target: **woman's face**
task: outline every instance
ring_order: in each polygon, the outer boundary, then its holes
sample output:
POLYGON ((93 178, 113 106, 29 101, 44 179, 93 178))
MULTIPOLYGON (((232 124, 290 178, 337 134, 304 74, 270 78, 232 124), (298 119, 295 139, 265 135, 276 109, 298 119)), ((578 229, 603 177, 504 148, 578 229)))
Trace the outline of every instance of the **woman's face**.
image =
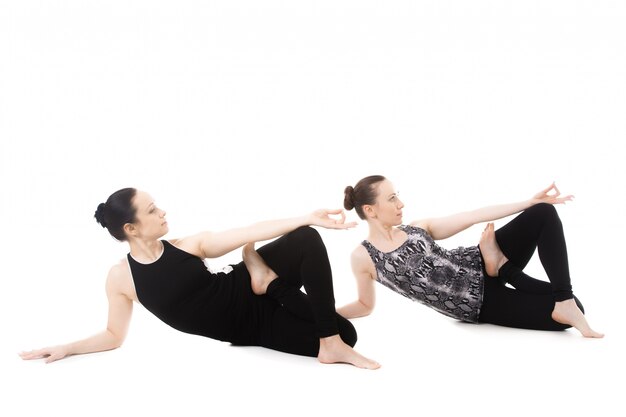
POLYGON ((133 204, 136 210, 136 220, 131 231, 132 236, 144 239, 157 239, 165 235, 169 230, 167 222, 165 218, 166 212, 156 206, 153 199, 148 193, 138 190, 133 200, 133 204))
POLYGON ((402 209, 404 206, 403 202, 399 199, 398 194, 393 184, 388 180, 384 180, 377 185, 378 193, 375 204, 370 206, 366 211, 370 219, 375 219, 386 225, 397 225, 402 224, 402 209))

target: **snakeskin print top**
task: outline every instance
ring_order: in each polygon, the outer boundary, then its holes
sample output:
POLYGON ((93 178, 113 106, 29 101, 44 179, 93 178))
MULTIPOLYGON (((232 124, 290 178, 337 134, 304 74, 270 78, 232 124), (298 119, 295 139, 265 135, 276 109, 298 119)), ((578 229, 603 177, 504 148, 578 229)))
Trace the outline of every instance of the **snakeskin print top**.
POLYGON ((445 315, 467 322, 477 322, 483 298, 484 279, 481 254, 477 246, 448 250, 439 246, 424 229, 408 225, 401 225, 400 229, 407 233, 408 239, 398 248, 391 252, 381 252, 366 240, 362 242, 374 262, 377 274, 376 279, 380 283, 398 293, 428 306, 445 315))

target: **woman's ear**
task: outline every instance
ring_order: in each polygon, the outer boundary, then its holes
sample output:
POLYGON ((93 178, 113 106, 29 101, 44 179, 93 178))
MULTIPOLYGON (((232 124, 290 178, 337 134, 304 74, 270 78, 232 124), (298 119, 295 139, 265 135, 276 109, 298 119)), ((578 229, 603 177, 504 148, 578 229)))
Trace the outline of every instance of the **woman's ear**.
POLYGON ((134 225, 130 223, 126 223, 125 225, 124 223, 123 229, 127 236, 135 236, 136 234, 137 229, 134 225))
POLYGON ((373 219, 377 217, 377 216, 373 207, 374 206, 368 205, 363 205, 362 208, 363 212, 367 218, 373 219))

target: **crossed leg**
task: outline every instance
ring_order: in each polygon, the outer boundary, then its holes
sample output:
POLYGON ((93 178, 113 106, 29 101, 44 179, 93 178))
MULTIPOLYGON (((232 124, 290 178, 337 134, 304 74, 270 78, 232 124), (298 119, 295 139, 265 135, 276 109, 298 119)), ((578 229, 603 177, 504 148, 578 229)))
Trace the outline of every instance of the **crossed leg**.
POLYGON ((379 363, 363 356, 342 340, 337 324, 337 320, 346 320, 337 315, 334 305, 334 297, 332 289, 332 277, 325 247, 317 231, 307 226, 296 230, 261 248, 261 254, 255 250, 252 242, 243 247, 243 260, 250 274, 252 290, 258 295, 266 294, 278 301, 280 305, 298 318, 315 322, 319 339, 319 349, 317 357, 321 363, 348 363, 361 368, 376 369, 380 367, 379 363), (305 287, 306 295, 299 289, 305 287))
MULTIPOLYGON (((492 277, 507 275, 516 279, 512 283, 518 291, 530 290, 529 293, 538 293, 537 289, 542 287, 536 280, 521 272, 538 246, 541 260, 551 282, 552 290, 556 295, 551 317, 554 321, 574 327, 585 337, 599 338, 605 335, 591 329, 582 311, 577 304, 571 292, 571 287, 567 262, 567 254, 561 224, 555 209, 550 205, 541 204, 532 207, 506 225, 500 237, 494 229, 493 223, 488 223, 481 236, 480 247, 487 274, 492 277), (501 239, 507 247, 503 251, 500 246, 501 239), (541 247, 541 243, 549 248, 541 247), (554 287, 558 287, 558 291, 554 291, 554 287)), ((500 278, 509 278, 505 276, 500 278)))

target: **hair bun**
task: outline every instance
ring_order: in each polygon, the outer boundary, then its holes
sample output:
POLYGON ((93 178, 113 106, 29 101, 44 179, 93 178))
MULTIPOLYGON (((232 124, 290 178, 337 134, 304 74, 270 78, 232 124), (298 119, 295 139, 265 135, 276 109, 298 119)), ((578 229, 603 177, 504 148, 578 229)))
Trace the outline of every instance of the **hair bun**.
POLYGON ((100 203, 98 206, 94 216, 97 222, 104 228, 107 226, 105 221, 104 218, 104 211, 106 206, 105 203, 100 203))
POLYGON ((354 202, 354 188, 351 186, 347 186, 344 191, 344 208, 347 210, 351 210, 355 207, 354 202))

